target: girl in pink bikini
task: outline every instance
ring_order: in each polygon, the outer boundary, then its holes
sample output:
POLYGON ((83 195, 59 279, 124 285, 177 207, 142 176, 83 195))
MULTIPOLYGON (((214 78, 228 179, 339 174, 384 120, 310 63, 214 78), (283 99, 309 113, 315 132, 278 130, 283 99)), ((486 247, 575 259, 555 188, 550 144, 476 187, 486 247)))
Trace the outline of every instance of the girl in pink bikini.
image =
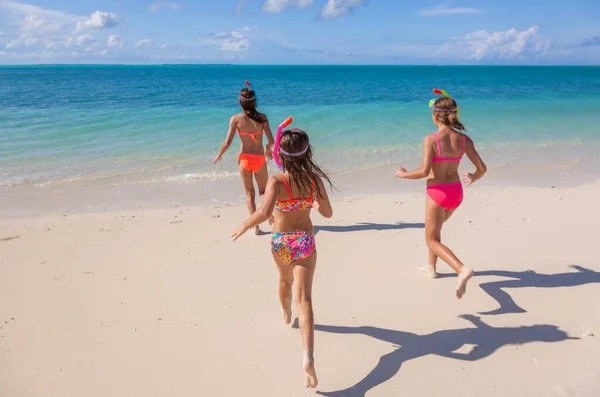
MULTIPOLYGON (((231 119, 227 136, 219 152, 213 161, 214 165, 221 160, 223 155, 230 147, 237 131, 241 141, 241 149, 238 157, 239 171, 245 188, 247 205, 249 213, 253 214, 256 210, 255 190, 253 180, 255 178, 261 198, 264 194, 268 178, 267 159, 272 159, 272 148, 274 144, 274 138, 266 115, 257 111, 256 94, 250 83, 246 82, 249 88, 245 88, 240 91, 239 102, 243 112, 235 115, 231 119), (263 131, 269 140, 265 150, 262 142, 263 131)), ((255 234, 260 234, 259 225, 254 228, 255 234)))
POLYGON ((315 388, 318 383, 315 370, 313 353, 314 347, 314 321, 312 303, 312 286, 317 257, 313 226, 310 216, 311 208, 316 208, 323 217, 330 218, 333 212, 323 181, 326 180, 331 187, 329 177, 312 161, 312 150, 307 133, 299 129, 282 131, 279 141, 279 158, 284 173, 269 178, 263 202, 260 208, 233 233, 232 238, 236 240, 248 230, 267 220, 275 210, 274 226, 271 242, 272 253, 280 275, 279 288, 279 296, 285 324, 290 324, 292 319, 291 305, 292 301, 292 285, 294 285, 294 295, 304 350, 303 361, 306 387, 315 388))
POLYGON ((408 179, 416 179, 427 178, 425 228, 427 245, 429 249, 429 264, 425 269, 426 273, 433 278, 437 277, 436 267, 438 256, 451 266, 458 275, 458 284, 456 290, 456 296, 460 299, 465 294, 467 282, 474 274, 473 270, 465 266, 450 249, 441 243, 441 230, 443 225, 460 205, 463 199, 463 189, 458 172, 459 163, 465 153, 476 168, 475 174, 465 173, 463 181, 467 187, 484 176, 487 168, 476 150, 473 141, 463 132, 467 130, 459 120, 457 103, 443 91, 434 89, 435 93, 445 95, 430 103, 432 110, 432 119, 439 131, 425 137, 423 144, 424 153, 421 165, 418 169, 409 172, 402 167, 397 170, 396 177, 408 179))

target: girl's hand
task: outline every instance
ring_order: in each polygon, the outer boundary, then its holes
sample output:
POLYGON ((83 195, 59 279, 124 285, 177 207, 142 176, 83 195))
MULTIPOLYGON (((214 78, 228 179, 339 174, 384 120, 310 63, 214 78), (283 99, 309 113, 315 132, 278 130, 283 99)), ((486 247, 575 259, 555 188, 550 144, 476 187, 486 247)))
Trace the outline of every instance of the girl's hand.
POLYGON ((273 154, 272 145, 267 145, 265 150, 265 154, 268 160, 272 160, 273 158, 273 154))
POLYGON ((464 175, 463 182, 466 186, 469 186, 475 181, 474 178, 473 174, 464 172, 466 173, 462 174, 464 175))
POLYGON ((318 211, 318 210, 320 206, 317 200, 315 199, 314 199, 312 204, 312 208, 318 211))
POLYGON ((233 241, 235 241, 247 231, 247 229, 244 224, 243 224, 238 227, 238 228, 232 235, 233 241))
POLYGON ((406 175, 407 171, 405 168, 401 167, 399 168, 398 168, 396 173, 396 177, 402 178, 406 175))
POLYGON ((222 154, 219 154, 214 158, 212 163, 215 164, 219 161, 223 160, 222 159, 222 154))

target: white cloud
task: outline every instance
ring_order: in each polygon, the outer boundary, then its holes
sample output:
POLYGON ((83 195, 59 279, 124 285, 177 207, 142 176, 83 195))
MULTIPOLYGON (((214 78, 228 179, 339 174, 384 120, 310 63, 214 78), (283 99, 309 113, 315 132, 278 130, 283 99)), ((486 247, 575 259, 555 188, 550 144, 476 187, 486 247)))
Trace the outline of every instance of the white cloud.
POLYGON ((62 28, 62 24, 50 22, 47 18, 42 15, 34 14, 28 14, 22 24, 20 30, 26 33, 39 34, 46 34, 56 32, 62 28))
POLYGON ((39 38, 27 37, 29 38, 19 38, 8 41, 5 46, 8 49, 15 49, 21 47, 29 47, 34 46, 41 42, 39 38))
POLYGON ((151 12, 157 12, 164 8, 169 8, 173 10, 179 10, 180 8, 180 4, 176 2, 173 2, 161 1, 152 4, 148 7, 148 11, 151 12))
POLYGON ((147 39, 142 39, 138 41, 135 45, 138 47, 147 47, 153 44, 153 40, 149 38, 145 38, 147 39))
POLYGON ((322 19, 337 19, 349 15, 354 8, 365 3, 365 0, 328 0, 321 10, 320 15, 322 19))
POLYGON ((88 47, 93 45, 97 43, 97 39, 90 35, 81 35, 76 37, 68 39, 66 45, 69 47, 88 47))
POLYGON ((220 43, 220 49, 223 51, 234 52, 238 52, 245 51, 249 49, 251 44, 245 33, 251 30, 251 28, 247 27, 240 30, 227 33, 218 33, 213 35, 213 38, 220 43))
POLYGON ((108 47, 119 47, 121 48, 125 46, 126 44, 126 42, 125 41, 120 39, 119 36, 115 35, 111 35, 108 39, 107 44, 108 47))
POLYGON ((119 27, 123 25, 123 22, 120 16, 112 12, 95 11, 88 19, 78 22, 76 26, 76 32, 91 31, 100 31, 113 28, 119 27))
POLYGON ((514 28, 504 31, 494 32, 490 32, 483 30, 476 31, 445 45, 441 52, 450 53, 457 53, 465 57, 479 61, 484 60, 524 60, 537 57, 545 54, 550 48, 550 43, 539 36, 539 26, 533 26, 522 32, 514 28))
POLYGON ((453 7, 449 8, 445 5, 439 5, 432 9, 422 10, 418 11, 418 14, 424 16, 434 16, 449 15, 472 14, 480 13, 482 11, 476 8, 464 7, 453 7))
MULTIPOLYGON (((265 12, 274 13, 280 13, 287 8, 296 7, 294 8, 302 9, 310 7, 314 2, 314 0, 266 0, 262 7, 265 12)), ((237 7, 242 7, 239 3, 237 7)))
POLYGON ((60 24, 75 23, 80 18, 65 12, 44 9, 40 7, 33 5, 18 2, 9 0, 0 0, 0 8, 3 8, 7 14, 8 13, 14 16, 25 15, 36 15, 60 24))

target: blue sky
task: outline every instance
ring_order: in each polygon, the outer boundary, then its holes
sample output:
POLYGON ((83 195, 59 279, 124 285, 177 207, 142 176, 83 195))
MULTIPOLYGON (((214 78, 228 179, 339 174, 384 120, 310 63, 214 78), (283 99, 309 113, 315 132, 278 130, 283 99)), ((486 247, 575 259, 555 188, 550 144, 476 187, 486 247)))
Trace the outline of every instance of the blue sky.
POLYGON ((142 0, 34 0, 26 1, 0 0, 0 64, 69 63, 225 63, 248 64, 600 64, 600 1, 596 0, 430 0, 184 0, 164 1, 142 0))

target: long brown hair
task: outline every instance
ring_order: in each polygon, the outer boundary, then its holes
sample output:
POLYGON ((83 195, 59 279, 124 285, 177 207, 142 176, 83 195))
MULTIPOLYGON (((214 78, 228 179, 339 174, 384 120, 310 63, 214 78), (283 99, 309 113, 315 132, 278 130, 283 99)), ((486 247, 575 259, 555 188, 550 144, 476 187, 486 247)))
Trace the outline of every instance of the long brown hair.
POLYGON ((449 126, 456 130, 460 132, 467 132, 466 127, 459 121, 458 114, 458 106, 455 100, 451 98, 447 97, 439 97, 434 103, 433 108, 433 112, 437 121, 442 124, 449 126))
POLYGON ((239 102, 245 114, 250 118, 255 121, 259 123, 263 123, 267 122, 267 118, 264 114, 257 111, 256 106, 256 96, 254 90, 247 88, 245 88, 240 91, 240 95, 239 102))
POLYGON ((283 170, 288 172, 298 188, 301 194, 306 198, 309 194, 314 182, 316 193, 323 198, 319 186, 316 182, 319 177, 326 182, 333 188, 333 185, 330 179, 312 159, 313 150, 306 132, 300 129, 291 129, 283 131, 280 142, 280 148, 289 154, 279 153, 280 158, 283 166, 283 170), (295 155, 303 152, 305 153, 299 155, 295 155))

